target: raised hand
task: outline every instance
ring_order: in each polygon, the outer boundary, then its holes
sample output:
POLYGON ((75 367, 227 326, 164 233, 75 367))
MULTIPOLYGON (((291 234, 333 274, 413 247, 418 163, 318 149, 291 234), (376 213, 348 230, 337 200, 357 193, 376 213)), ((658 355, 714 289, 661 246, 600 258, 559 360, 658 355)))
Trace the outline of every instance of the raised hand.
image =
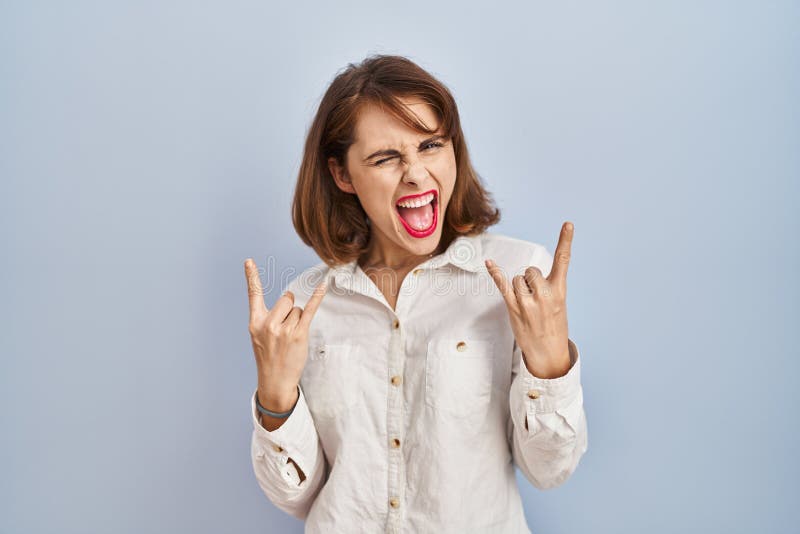
POLYGON ((523 275, 515 275, 510 284, 500 268, 490 258, 485 261, 488 270, 506 303, 514 336, 523 354, 524 360, 530 373, 539 378, 556 378, 564 375, 569 371, 570 367, 566 297, 567 290, 566 281, 574 229, 572 222, 565 222, 562 227, 550 274, 546 279, 541 270, 534 266, 528 266, 523 275))
POLYGON ((298 396, 297 387, 307 360, 309 327, 327 289, 326 280, 318 284, 304 309, 294 305, 294 296, 289 290, 279 297, 272 309, 268 310, 263 299, 264 294, 256 264, 252 259, 248 258, 244 265, 249 297, 250 311, 249 329, 258 370, 258 399, 262 406, 271 411, 286 412, 293 408, 298 396))

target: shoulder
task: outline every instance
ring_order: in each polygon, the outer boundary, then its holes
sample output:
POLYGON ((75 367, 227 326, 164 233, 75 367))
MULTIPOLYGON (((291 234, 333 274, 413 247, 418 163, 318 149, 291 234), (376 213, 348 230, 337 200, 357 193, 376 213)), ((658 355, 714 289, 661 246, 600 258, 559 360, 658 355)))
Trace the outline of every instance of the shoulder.
POLYGON ((295 305, 304 307, 317 285, 321 282, 323 278, 329 278, 331 271, 331 267, 321 261, 316 264, 306 269, 300 273, 294 276, 289 276, 289 281, 285 288, 285 291, 291 291, 295 298, 295 305))
POLYGON ((522 273, 529 266, 536 266, 541 270, 544 276, 548 276, 552 266, 553 257, 543 244, 495 232, 485 231, 475 238, 480 239, 482 255, 484 259, 491 259, 505 271, 507 275, 511 276, 522 273))

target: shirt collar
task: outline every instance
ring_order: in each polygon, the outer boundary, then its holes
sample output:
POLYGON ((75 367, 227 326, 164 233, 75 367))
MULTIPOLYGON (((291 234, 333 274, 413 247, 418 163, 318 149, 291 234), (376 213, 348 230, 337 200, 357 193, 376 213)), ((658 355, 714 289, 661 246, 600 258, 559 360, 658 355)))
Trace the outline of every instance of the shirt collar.
MULTIPOLYGON (((485 270, 482 254, 481 235, 458 235, 450 244, 444 252, 425 261, 417 268, 426 268, 435 269, 450 264, 469 272, 478 273, 485 270)), ((330 276, 335 280, 336 284, 343 287, 348 285, 348 281, 352 281, 356 274, 357 258, 349 262, 332 267, 330 276)))
POLYGON ((433 268, 437 268, 449 263, 466 271, 477 273, 485 269, 483 261, 480 235, 467 236, 465 235, 459 235, 453 240, 444 253, 434 257, 427 261, 423 266, 427 266, 433 268))

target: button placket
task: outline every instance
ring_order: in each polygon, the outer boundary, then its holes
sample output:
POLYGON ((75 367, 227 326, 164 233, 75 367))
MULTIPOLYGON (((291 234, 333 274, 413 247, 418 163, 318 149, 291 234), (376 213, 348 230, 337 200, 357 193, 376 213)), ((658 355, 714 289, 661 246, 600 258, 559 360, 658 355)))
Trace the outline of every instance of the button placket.
POLYGON ((405 417, 404 410, 403 388, 401 387, 405 360, 404 343, 404 331, 401 327, 399 316, 395 312, 395 316, 391 323, 388 360, 388 370, 391 386, 387 392, 388 397, 387 424, 386 429, 389 437, 387 446, 388 476, 388 494, 390 498, 388 503, 390 512, 396 512, 399 507, 404 487, 404 461, 400 446, 405 417))

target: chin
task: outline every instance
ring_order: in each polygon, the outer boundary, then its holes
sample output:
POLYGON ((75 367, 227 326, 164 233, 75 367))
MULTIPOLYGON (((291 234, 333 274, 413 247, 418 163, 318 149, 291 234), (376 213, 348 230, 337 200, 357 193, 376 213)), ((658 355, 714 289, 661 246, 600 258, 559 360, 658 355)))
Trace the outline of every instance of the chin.
POLYGON ((440 236, 438 232, 435 234, 430 236, 424 240, 425 242, 414 241, 411 245, 404 243, 403 248, 409 252, 419 256, 428 255, 436 251, 440 241, 440 236))

